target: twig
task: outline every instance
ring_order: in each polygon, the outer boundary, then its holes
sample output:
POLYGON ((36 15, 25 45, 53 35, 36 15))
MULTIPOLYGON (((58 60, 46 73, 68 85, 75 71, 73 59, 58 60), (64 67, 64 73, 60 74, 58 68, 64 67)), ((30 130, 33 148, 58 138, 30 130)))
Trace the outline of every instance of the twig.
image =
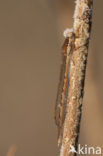
POLYGON ((7 156, 15 156, 17 150, 17 146, 15 145, 11 145, 7 153, 7 156))
POLYGON ((74 28, 73 26, 75 38, 73 54, 72 53, 72 58, 70 66, 69 86, 68 97, 67 105, 66 110, 66 114, 64 124, 63 136, 62 143, 60 151, 60 156, 75 156, 78 154, 70 151, 72 145, 76 150, 77 152, 78 139, 80 126, 80 122, 82 110, 82 106, 84 89, 84 85, 86 66, 87 62, 88 48, 90 35, 91 27, 92 10, 93 0, 76 0, 76 4, 74 16, 74 28))

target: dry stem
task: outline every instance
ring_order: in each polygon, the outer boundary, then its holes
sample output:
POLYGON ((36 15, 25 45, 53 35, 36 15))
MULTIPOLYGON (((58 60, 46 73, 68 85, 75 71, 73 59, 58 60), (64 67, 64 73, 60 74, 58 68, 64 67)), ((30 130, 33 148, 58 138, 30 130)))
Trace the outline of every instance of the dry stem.
POLYGON ((17 149, 16 145, 11 145, 7 153, 7 156, 15 156, 17 149))
POLYGON ((70 150, 70 145, 73 145, 77 151, 77 149, 78 139, 80 126, 81 112, 83 98, 84 86, 85 75, 87 60, 88 51, 88 47, 90 35, 91 26, 92 10, 93 0, 76 0, 76 4, 74 16, 74 27, 75 41, 74 45, 75 47, 73 52, 70 70, 69 90, 68 95, 68 99, 66 111, 66 115, 64 124, 63 137, 62 144, 60 152, 60 156, 76 156, 76 153, 69 152, 70 150))

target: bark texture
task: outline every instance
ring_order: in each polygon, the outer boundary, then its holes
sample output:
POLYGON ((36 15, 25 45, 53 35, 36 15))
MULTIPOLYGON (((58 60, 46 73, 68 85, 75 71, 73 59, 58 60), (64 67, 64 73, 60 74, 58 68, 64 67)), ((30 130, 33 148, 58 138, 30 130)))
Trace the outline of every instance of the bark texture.
POLYGON ((78 139, 80 126, 80 122, 82 110, 83 96, 84 92, 84 88, 85 74, 87 61, 88 49, 90 34, 91 28, 92 10, 93 0, 76 0, 76 4, 74 16, 74 26, 73 26, 75 37, 73 54, 72 55, 70 70, 70 74, 69 79, 70 77, 69 84, 68 99, 67 103, 66 114, 64 125, 63 136, 62 143, 60 151, 60 156, 75 156, 78 154, 74 152, 70 152, 71 148, 71 144, 77 151, 78 139))

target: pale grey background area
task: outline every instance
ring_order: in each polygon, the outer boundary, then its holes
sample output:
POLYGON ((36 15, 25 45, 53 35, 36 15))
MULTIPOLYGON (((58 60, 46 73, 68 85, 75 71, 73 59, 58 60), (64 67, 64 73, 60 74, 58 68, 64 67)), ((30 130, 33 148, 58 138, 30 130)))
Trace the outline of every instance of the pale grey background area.
MULTIPOLYGON (((73 0, 62 0, 58 1, 44 0, 4 0, 0 0, 0 156, 6 156, 8 149, 13 145, 17 146, 16 156, 38 156, 42 155, 45 156, 50 155, 48 156, 58 155, 57 144, 57 131, 53 117, 56 95, 59 76, 60 62, 61 55, 60 54, 63 38, 62 33, 65 28, 72 25, 73 19, 72 20, 74 5, 73 0)), ((103 27, 102 17, 103 11, 102 7, 103 3, 102 0, 98 1, 94 0, 94 5, 93 28, 91 40, 87 74, 83 112, 83 118, 81 126, 80 142, 81 144, 102 145, 103 141, 102 134, 103 128, 102 124, 103 120, 103 108, 102 104, 103 100, 102 93, 103 89, 103 85, 102 81, 103 77, 103 60, 102 62, 103 55, 102 51, 103 47, 102 41, 103 27)))

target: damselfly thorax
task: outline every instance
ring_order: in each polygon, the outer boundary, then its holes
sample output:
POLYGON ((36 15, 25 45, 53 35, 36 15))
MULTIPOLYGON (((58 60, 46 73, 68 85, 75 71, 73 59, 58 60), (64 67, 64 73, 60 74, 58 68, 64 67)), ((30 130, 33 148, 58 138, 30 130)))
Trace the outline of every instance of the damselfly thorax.
POLYGON ((58 88, 56 101, 55 112, 54 117, 55 115, 55 120, 56 124, 58 127, 58 145, 60 145, 62 136, 63 126, 64 121, 65 117, 65 110, 67 102, 68 91, 69 81, 69 71, 71 58, 73 47, 74 34, 73 32, 69 32, 67 37, 66 38, 62 47, 62 60, 60 72, 60 78, 58 88))

